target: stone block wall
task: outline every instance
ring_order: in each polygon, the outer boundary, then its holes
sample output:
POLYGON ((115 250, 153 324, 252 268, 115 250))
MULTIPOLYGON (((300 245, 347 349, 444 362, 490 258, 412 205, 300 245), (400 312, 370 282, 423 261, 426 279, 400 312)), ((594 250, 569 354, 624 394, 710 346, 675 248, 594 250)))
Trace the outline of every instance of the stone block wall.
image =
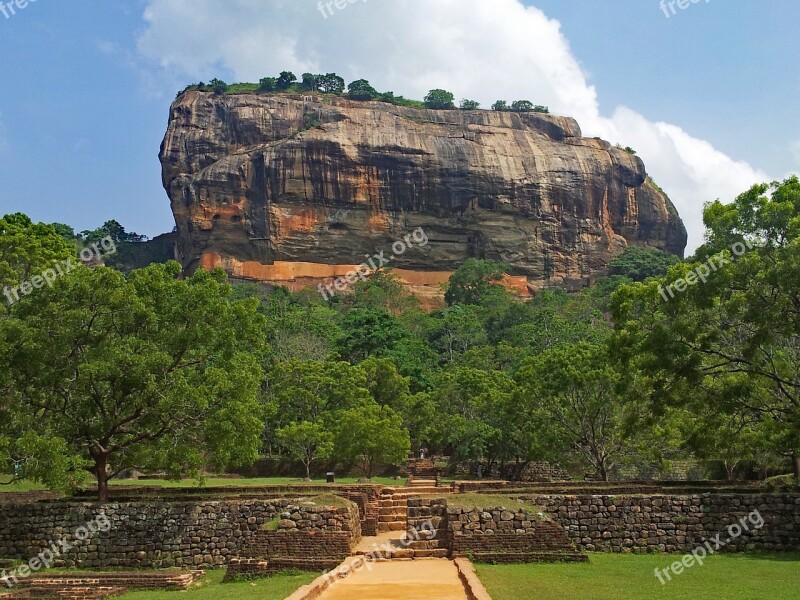
POLYGON ((284 528, 307 532, 344 532, 352 538, 360 537, 359 515, 356 506, 335 510, 299 505, 297 500, 275 499, 176 502, 148 501, 144 502, 97 504, 66 502, 46 502, 0 505, 0 557, 28 561, 54 544, 62 549, 52 564, 60 568, 143 568, 192 567, 203 568, 226 565, 232 558, 243 556, 250 546, 258 543, 261 533, 277 520, 287 521, 284 528), (111 525, 108 531, 87 531, 83 540, 74 533, 103 514, 111 525), (69 547, 59 546, 59 540, 65 540, 69 547))
POLYGON ((503 508, 491 509, 465 509, 450 507, 447 511, 447 526, 450 546, 453 556, 471 555, 478 561, 511 562, 531 562, 549 555, 549 560, 554 560, 558 554, 570 555, 575 554, 574 546, 559 523, 547 520, 544 515, 532 513, 523 509, 508 510, 503 508), (513 557, 505 556, 513 553, 513 557))
POLYGON ((630 552, 688 552, 720 534, 720 539, 726 543, 718 552, 765 551, 800 551, 800 495, 784 494, 729 494, 705 493, 688 495, 619 496, 605 495, 545 495, 525 497, 543 508, 552 519, 561 525, 578 548, 587 551, 630 552), (761 528, 747 520, 748 528, 735 538, 729 529, 758 510, 757 522, 764 519, 761 528))

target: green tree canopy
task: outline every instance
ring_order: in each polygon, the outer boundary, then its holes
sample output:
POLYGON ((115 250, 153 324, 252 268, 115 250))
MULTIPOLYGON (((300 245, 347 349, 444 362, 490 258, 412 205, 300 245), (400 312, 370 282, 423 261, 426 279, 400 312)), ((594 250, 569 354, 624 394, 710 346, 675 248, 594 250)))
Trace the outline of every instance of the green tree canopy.
POLYGON ((174 476, 193 474, 208 460, 220 466, 248 464, 256 457, 263 425, 257 392, 264 374, 258 360, 262 350, 264 324, 253 301, 233 302, 223 272, 199 272, 185 281, 179 279, 180 267, 176 262, 132 272, 129 277, 107 268, 89 269, 82 267, 15 305, 9 319, 0 319, 0 393, 7 401, 1 434, 11 455, 22 461, 24 477, 52 484, 80 478, 79 464, 91 463, 101 502, 108 499, 108 481, 129 468, 162 469, 174 476), (43 462, 40 457, 58 452, 65 460, 54 463, 43 462))
POLYGON ((589 463, 601 479, 607 480, 611 469, 622 456, 628 437, 625 429, 624 400, 616 392, 622 376, 611 366, 605 346, 583 343, 561 346, 525 360, 516 377, 524 395, 538 403, 544 415, 548 418, 554 439, 561 439, 568 444, 561 449, 576 452, 589 463))
POLYGON ((609 275, 626 277, 634 281, 640 282, 651 277, 662 277, 666 275, 670 267, 680 261, 679 257, 653 249, 645 249, 634 247, 628 247, 622 254, 609 263, 609 275))
POLYGON ((403 426, 401 416, 388 407, 382 407, 373 402, 368 406, 345 411, 338 416, 338 428, 335 446, 335 451, 337 458, 356 462, 366 477, 370 480, 376 473, 376 469, 382 465, 398 465, 404 463, 409 454, 411 445, 408 431, 403 426))
POLYGON ((330 457, 333 451, 333 435, 318 423, 303 421, 288 424, 277 431, 277 441, 293 457, 301 461, 306 469, 306 479, 311 480, 311 465, 315 459, 326 459, 330 457))
POLYGON ((351 99, 361 101, 368 101, 376 98, 380 95, 375 88, 365 79, 361 79, 353 82, 348 85, 348 97, 351 99))
POLYGON ((697 251, 694 263, 675 265, 666 278, 621 288, 614 296, 615 340, 617 354, 631 368, 639 369, 652 380, 654 412, 663 406, 682 406, 700 396, 712 411, 726 412, 741 422, 760 423, 769 428, 774 451, 795 457, 795 473, 800 477, 800 291, 800 182, 795 176, 783 182, 755 186, 727 206, 715 201, 704 210, 708 243, 697 251), (696 282, 673 296, 662 291, 681 278, 696 282))
POLYGON ((24 214, 17 213, 4 216, 0 221, 0 287, 14 287, 52 267, 54 262, 62 263, 69 258, 77 258, 74 245, 66 241, 55 226, 41 223, 36 224, 24 214))
POLYGON ((432 89, 426 96, 424 100, 426 107, 432 109, 451 109, 455 108, 454 102, 455 98, 454 94, 448 91, 441 89, 432 89))
POLYGON ((297 83, 297 78, 292 72, 286 71, 282 71, 276 81, 276 86, 277 90, 282 91, 288 90, 296 81, 297 83))
POLYGON ((509 299, 511 295, 502 285, 503 279, 508 270, 509 266, 489 260, 483 260, 471 258, 466 261, 454 274, 449 281, 445 297, 446 302, 451 306, 455 304, 469 304, 485 306, 509 299))

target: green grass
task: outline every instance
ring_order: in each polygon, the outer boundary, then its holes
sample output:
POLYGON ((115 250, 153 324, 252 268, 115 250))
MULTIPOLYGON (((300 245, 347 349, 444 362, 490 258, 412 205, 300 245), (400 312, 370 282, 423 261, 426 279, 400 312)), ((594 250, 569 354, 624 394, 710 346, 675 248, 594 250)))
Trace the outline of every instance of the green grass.
POLYGON ((718 555, 709 557, 703 566, 696 565, 677 576, 672 575, 673 580, 662 587, 653 570, 667 568, 682 557, 674 555, 624 555, 592 554, 589 564, 500 565, 478 565, 478 574, 494 600, 554 600, 566 598, 573 600, 684 600, 688 598, 701 598, 705 600, 795 600, 800 597, 800 553, 775 555, 718 555))
POLYGON ((424 498, 431 499, 445 498, 449 506, 466 509, 470 509, 475 508, 492 510, 501 507, 511 510, 524 509, 532 513, 537 513, 542 512, 542 508, 531 503, 508 495, 500 495, 469 493, 464 494, 440 495, 432 494, 423 496, 424 498))
POLYGON ((310 573, 296 574, 279 574, 269 578, 221 584, 225 571, 221 570, 211 571, 199 582, 198 586, 187 591, 177 591, 133 592, 117 597, 123 600, 282 600, 304 585, 314 580, 319 575, 310 573))
MULTIPOLYGON (((281 477, 273 478, 206 478, 202 483, 202 487, 245 487, 278 486, 327 485, 325 479, 317 479, 309 482, 299 478, 281 477)), ((159 480, 144 480, 123 480, 111 481, 112 485, 127 486, 155 486, 169 488, 192 487, 198 487, 198 482, 192 478, 179 481, 159 480)), ((390 478, 374 477, 371 482, 375 484, 399 487, 405 484, 405 480, 394 480, 390 478)), ((355 484, 359 478, 336 478, 336 484, 355 484)))
MULTIPOLYGON (((202 483, 202 487, 245 487, 278 486, 327 485, 324 479, 319 479, 308 482, 298 478, 278 477, 274 478, 253 478, 249 479, 227 478, 207 478, 202 483)), ((109 483, 113 486, 159 487, 170 488, 187 488, 198 487, 198 482, 192 478, 179 481, 159 480, 113 480, 109 483)), ((0 493, 39 491, 46 490, 45 486, 23 480, 10 485, 0 485, 0 493)), ((371 482, 375 484, 397 487, 405 486, 405 479, 397 480, 390 478, 375 477, 371 482)), ((337 478, 336 484, 355 484, 359 478, 337 478)), ((0 476, 0 483, 9 482, 10 478, 6 476, 0 476)))
MULTIPOLYGON (((7 492, 21 492, 40 491, 47 490, 45 486, 24 480, 8 485, 0 485, 0 493, 7 492)), ((5 484, 11 480, 11 476, 0 476, 0 484, 5 484)))

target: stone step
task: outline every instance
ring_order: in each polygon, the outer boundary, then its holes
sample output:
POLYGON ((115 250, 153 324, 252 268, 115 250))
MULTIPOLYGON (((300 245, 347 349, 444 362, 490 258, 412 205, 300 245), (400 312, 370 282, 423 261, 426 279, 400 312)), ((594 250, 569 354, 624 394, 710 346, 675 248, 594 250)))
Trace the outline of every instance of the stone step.
POLYGON ((378 523, 393 523, 402 522, 406 527, 402 527, 405 530, 408 525, 408 522, 405 515, 401 514, 396 514, 392 513, 391 515, 380 515, 378 518, 378 523))
POLYGON ((416 541, 408 542, 404 544, 407 548, 415 550, 433 550, 442 548, 442 542, 439 540, 432 540, 428 541, 416 541))
POLYGON ((383 533, 397 531, 405 531, 407 525, 405 521, 399 521, 395 522, 378 522, 378 532, 383 533))
POLYGON ((447 549, 415 550, 413 550, 414 558, 447 558, 449 553, 447 549))
POLYGON ((400 514, 407 515, 408 513, 406 507, 382 507, 378 509, 378 515, 400 514))

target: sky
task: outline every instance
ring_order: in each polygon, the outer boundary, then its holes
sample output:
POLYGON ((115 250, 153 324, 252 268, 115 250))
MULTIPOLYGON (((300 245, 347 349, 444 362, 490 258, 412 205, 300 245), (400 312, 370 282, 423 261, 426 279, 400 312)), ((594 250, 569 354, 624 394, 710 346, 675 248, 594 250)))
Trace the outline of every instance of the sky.
POLYGON ((227 81, 253 81, 282 71, 337 72, 349 81, 366 77, 376 88, 419 99, 430 89, 444 87, 462 98, 477 98, 486 108, 496 99, 529 99, 578 120, 584 133, 635 148, 655 181, 671 196, 690 232, 690 251, 702 242, 702 203, 719 198, 727 202, 757 182, 781 179, 800 170, 800 37, 796 33, 800 3, 790 0, 612 0, 356 0, 326 7, 317 0, 80 0, 18 0, 24 9, 0 0, 0 87, 0 214, 22 211, 38 220, 71 224, 77 231, 95 228, 114 218, 130 230, 153 237, 175 226, 161 182, 158 155, 172 99, 188 83, 219 77, 227 81))

